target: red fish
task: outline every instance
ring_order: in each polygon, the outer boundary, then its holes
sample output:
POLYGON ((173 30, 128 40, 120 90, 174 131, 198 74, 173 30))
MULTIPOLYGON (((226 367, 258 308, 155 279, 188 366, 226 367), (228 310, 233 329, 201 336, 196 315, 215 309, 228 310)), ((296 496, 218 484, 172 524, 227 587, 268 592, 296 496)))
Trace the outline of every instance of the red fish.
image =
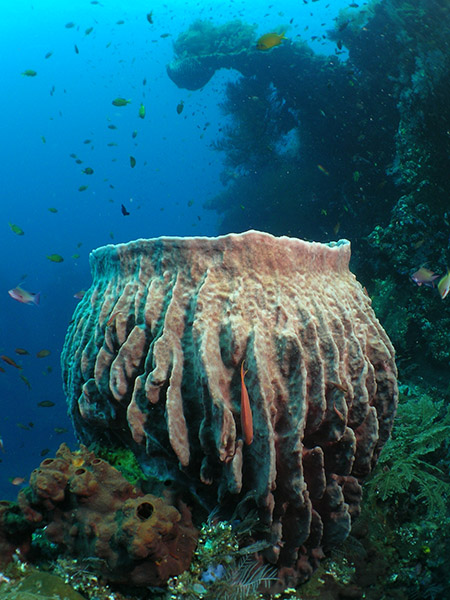
POLYGON ((253 422, 248 393, 244 380, 244 377, 247 371, 244 372, 244 364, 242 361, 240 375, 241 373, 241 423, 242 431, 244 435, 244 440, 247 445, 251 444, 253 440, 253 422))
POLYGON ((11 297, 19 302, 27 304, 33 304, 38 305, 40 300, 40 293, 32 293, 27 291, 19 286, 8 291, 8 293, 11 297))
POLYGON ((110 317, 107 322, 106 325, 106 327, 110 327, 115 320, 120 313, 121 315, 121 311, 115 311, 110 317))

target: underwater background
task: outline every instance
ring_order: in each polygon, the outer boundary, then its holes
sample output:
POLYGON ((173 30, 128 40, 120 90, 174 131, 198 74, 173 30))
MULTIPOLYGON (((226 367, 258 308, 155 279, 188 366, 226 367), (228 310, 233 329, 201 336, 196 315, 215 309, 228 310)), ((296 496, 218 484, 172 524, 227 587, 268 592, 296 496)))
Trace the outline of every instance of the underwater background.
POLYGON ((376 598, 450 598, 450 584, 444 561, 450 523, 450 408, 450 332, 450 211, 448 170, 450 159, 450 7, 444 0, 388 0, 357 2, 339 0, 239 1, 158 1, 72 0, 68 2, 14 0, 3 4, 0 25, 2 144, 0 148, 1 197, 0 330, 0 499, 12 501, 45 456, 53 456, 62 442, 77 447, 61 384, 60 355, 69 323, 82 291, 90 287, 89 252, 100 246, 165 235, 208 236, 255 229, 317 241, 348 239, 353 243, 351 268, 372 298, 375 311, 396 348, 400 387, 399 417, 394 432, 367 487, 367 506, 378 518, 359 523, 359 535, 378 540, 369 551, 374 576, 364 581, 376 598), (176 83, 190 81, 181 61, 190 55, 199 59, 199 68, 210 71, 203 86, 193 78, 190 90, 176 83), (18 286, 41 296, 38 305, 19 302, 7 293, 18 286), (276 36, 254 59, 256 41, 269 32, 276 36), (203 56, 220 53, 216 65, 201 66, 203 56), (217 39, 226 34, 231 42, 218 48, 217 39), (178 60, 179 71, 167 68, 178 60))
MULTIPOLYGON (((113 1, 28 2, 20 0, 2 7, 1 35, 3 140, 1 154, 3 231, 1 237, 4 259, 0 267, 3 290, 0 315, 0 353, 15 359, 22 370, 3 364, 7 373, 0 372, 0 396, 2 403, 0 430, 5 452, 1 454, 0 497, 10 499, 17 494, 8 479, 27 475, 40 460, 43 450, 55 451, 61 442, 74 443, 62 390, 59 358, 67 327, 78 300, 73 295, 90 286, 89 252, 98 246, 163 235, 218 235, 218 216, 203 205, 223 189, 220 178, 224 157, 211 147, 228 120, 218 105, 223 102, 226 83, 237 79, 237 72, 221 71, 207 87, 195 92, 178 89, 167 75, 166 66, 173 57, 173 40, 197 19, 205 19, 219 25, 238 18, 258 24, 261 34, 296 17, 295 35, 309 25, 311 35, 320 35, 346 3, 334 2, 326 10, 323 3, 302 7, 295 1, 263 9, 255 2, 159 2, 155 4, 134 0, 126 4, 113 1), (6 292, 20 284, 28 291, 41 293, 39 306, 16 303, 6 292), (119 96, 132 101, 125 107, 115 107, 111 102, 119 96), (56 264, 46 257, 58 253, 65 261, 56 264), (36 353, 46 348, 51 355, 37 360, 36 353), (17 236, 8 224, 15 224, 25 232, 17 236), (39 401, 55 402, 55 407, 38 407, 39 401), (138 117, 141 103, 146 107, 145 119, 138 117), (30 355, 16 355, 15 348, 27 349, 30 355), (145 16, 153 9, 154 23, 150 24, 145 16), (176 107, 183 101, 185 110, 179 115, 176 107), (95 171, 91 175, 81 172, 88 166, 95 171), (136 158, 136 167, 130 168, 130 156, 136 158), (130 214, 125 216, 120 212, 122 203, 130 214), (35 76, 22 75, 27 70, 37 71, 35 76), (24 374, 30 386, 19 377, 24 374)), ((247 223, 235 223, 233 231, 251 228, 247 223)), ((277 210, 274 203, 273 218, 277 222, 277 210)))

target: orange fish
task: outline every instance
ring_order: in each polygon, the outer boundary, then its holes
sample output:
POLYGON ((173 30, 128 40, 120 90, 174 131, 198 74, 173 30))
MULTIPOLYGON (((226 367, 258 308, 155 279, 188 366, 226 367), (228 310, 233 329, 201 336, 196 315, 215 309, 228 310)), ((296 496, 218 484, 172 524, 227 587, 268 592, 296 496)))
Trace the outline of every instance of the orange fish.
POLYGON ((115 311, 110 317, 107 322, 106 324, 106 328, 107 327, 111 326, 114 321, 119 314, 121 314, 121 311, 115 311))
POLYGON ((0 358, 5 362, 11 366, 12 366, 18 369, 22 369, 22 367, 17 364, 14 360, 9 357, 5 355, 1 355, 0 358))
POLYGON ((244 377, 247 371, 244 372, 244 362, 242 362, 241 367, 241 425, 244 436, 244 440, 247 445, 251 444, 253 440, 253 425, 252 414, 250 406, 248 392, 244 381, 244 377))
POLYGON ((276 46, 280 45, 285 37, 285 32, 280 34, 274 33, 268 33, 261 36, 258 40, 255 47, 259 50, 265 51, 270 49, 276 46))

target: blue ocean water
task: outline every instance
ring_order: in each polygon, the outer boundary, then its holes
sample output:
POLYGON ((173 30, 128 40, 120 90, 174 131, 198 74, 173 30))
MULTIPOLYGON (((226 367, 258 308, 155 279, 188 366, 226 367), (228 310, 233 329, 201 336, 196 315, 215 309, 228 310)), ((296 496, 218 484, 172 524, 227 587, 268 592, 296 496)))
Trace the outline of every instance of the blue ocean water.
POLYGON ((77 302, 73 294, 90 286, 89 252, 98 246, 163 235, 216 235, 216 214, 203 210, 203 203, 223 189, 219 178, 223 157, 210 147, 225 122, 220 110, 226 82, 239 75, 228 71, 219 71, 203 89, 194 92, 178 89, 166 74, 166 65, 173 57, 172 41, 197 18, 211 20, 216 26, 236 18, 258 25, 260 35, 287 24, 287 37, 304 36, 316 52, 334 54, 335 45, 321 37, 341 9, 349 3, 340 0, 309 2, 214 1, 120 2, 116 0, 26 1, 3 2, 0 28, 2 143, 0 150, 1 189, 0 338, 0 354, 12 358, 21 369, 1 361, 0 384, 0 435, 3 447, 0 451, 0 499, 15 499, 18 490, 10 480, 28 476, 48 452, 52 456, 63 440, 73 447, 75 443, 62 390, 59 358, 67 326, 77 302), (28 291, 42 293, 39 306, 18 303, 7 292, 19 284, 28 291), (131 101, 125 107, 116 107, 111 102, 119 96, 131 101), (46 257, 55 253, 63 257, 63 262, 53 262, 46 257), (145 120, 138 116, 141 103, 146 107, 145 120), (24 233, 18 236, 9 225, 17 225, 24 233), (40 359, 35 354, 44 349, 51 353, 40 359), (54 403, 51 407, 37 406, 42 400, 54 403), (178 115, 176 108, 182 101, 185 109, 178 115), (37 71, 35 76, 21 75, 27 70, 37 71), (29 354, 16 354, 16 348, 24 348, 29 354), (81 172, 89 166, 94 172, 90 175, 81 172), (152 11, 153 25, 145 16, 152 11), (130 214, 122 215, 122 203, 130 214), (130 156, 137 162, 131 169, 130 156))

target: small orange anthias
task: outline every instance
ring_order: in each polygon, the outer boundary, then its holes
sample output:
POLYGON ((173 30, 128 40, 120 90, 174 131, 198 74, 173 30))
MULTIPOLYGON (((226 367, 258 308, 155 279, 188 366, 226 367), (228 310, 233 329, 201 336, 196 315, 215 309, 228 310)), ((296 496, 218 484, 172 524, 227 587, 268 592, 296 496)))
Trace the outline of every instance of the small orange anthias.
POLYGON ((253 422, 248 393, 244 380, 245 375, 247 371, 244 372, 244 360, 241 365, 241 372, 240 370, 241 378, 241 425, 245 443, 250 446, 253 440, 253 422))

